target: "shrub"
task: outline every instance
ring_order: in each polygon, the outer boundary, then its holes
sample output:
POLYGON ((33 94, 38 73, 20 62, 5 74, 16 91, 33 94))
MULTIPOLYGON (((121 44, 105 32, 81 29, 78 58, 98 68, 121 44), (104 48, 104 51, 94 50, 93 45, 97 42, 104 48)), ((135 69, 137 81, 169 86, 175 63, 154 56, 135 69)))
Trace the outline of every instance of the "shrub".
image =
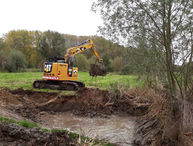
POLYGON ((103 55, 103 62, 107 70, 107 72, 112 72, 113 70, 111 63, 112 62, 109 56, 105 55, 104 57, 103 55))
POLYGON ((112 67, 114 71, 119 72, 120 72, 123 64, 122 61, 122 57, 117 56, 112 62, 112 67))
POLYGON ((121 70, 121 74, 125 75, 132 74, 134 73, 134 69, 133 66, 132 66, 128 64, 126 64, 126 66, 125 64, 121 70))
POLYGON ((0 70, 4 70, 6 61, 7 61, 7 57, 6 53, 2 50, 0 50, 0 70))
POLYGON ((9 53, 7 61, 5 65, 5 69, 9 71, 9 72, 13 72, 20 71, 22 69, 26 68, 27 64, 24 54, 22 52, 18 50, 13 50, 9 53))

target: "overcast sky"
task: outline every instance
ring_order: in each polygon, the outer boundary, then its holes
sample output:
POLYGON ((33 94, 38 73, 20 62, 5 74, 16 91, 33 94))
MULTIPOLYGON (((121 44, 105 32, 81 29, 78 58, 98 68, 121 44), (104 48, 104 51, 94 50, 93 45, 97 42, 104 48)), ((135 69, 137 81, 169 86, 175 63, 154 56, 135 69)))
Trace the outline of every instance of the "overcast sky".
POLYGON ((79 35, 93 35, 97 34, 97 26, 102 25, 102 20, 100 16, 91 11, 91 7, 93 0, 0 0, 0 35, 4 34, 11 30, 25 29, 28 30, 38 30, 43 31, 50 30, 57 31, 61 33, 79 35))

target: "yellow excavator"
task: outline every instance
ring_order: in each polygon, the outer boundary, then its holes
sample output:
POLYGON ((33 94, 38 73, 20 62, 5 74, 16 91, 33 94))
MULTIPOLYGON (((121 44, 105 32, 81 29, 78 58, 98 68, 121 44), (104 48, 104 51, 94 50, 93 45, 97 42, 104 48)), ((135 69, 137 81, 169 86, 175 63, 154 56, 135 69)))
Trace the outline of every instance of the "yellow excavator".
POLYGON ((83 82, 77 81, 78 79, 78 68, 73 66, 73 57, 78 54, 83 52, 91 48, 99 64, 101 64, 102 68, 100 66, 96 65, 92 66, 92 71, 90 71, 90 75, 93 76, 97 75, 97 74, 98 70, 101 73, 102 71, 102 74, 98 74, 99 75, 106 75, 106 69, 104 68, 103 61, 99 56, 97 51, 95 48, 93 41, 90 39, 86 41, 85 41, 78 45, 68 49, 67 50, 64 58, 60 58, 56 57, 50 58, 49 61, 45 62, 44 65, 43 79, 34 81, 33 86, 35 88, 42 89, 47 88, 51 89, 64 90, 76 90, 81 87, 85 87, 85 85, 83 82))

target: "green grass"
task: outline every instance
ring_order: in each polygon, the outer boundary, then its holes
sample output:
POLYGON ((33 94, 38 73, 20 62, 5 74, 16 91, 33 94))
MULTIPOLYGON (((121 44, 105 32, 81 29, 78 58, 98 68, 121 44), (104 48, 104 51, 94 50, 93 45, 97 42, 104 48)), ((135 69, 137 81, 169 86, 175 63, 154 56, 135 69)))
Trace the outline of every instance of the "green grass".
POLYGON ((26 89, 32 89, 32 84, 34 80, 41 79, 41 73, 39 72, 23 72, 21 73, 0 73, 0 87, 7 87, 11 89, 23 88, 26 89))
POLYGON ((3 117, 0 117, 0 121, 4 122, 5 123, 16 123, 16 120, 15 120, 11 118, 11 119, 3 117))
POLYGON ((22 126, 28 128, 40 127, 35 123, 33 123, 25 120, 23 121, 18 121, 17 123, 22 126))
POLYGON ((12 118, 10 119, 11 118, 0 117, 0 121, 1 121, 5 123, 17 123, 17 124, 27 128, 30 128, 39 127, 39 125, 35 123, 27 121, 28 120, 20 121, 16 121, 16 120, 12 118))
POLYGON ((137 83, 136 80, 137 76, 131 75, 122 75, 114 74, 110 73, 105 76, 106 77, 101 76, 95 77, 97 78, 89 76, 88 72, 79 72, 79 81, 80 81, 84 82, 86 86, 94 87, 98 87, 104 89, 108 89, 109 86, 111 86, 111 84, 116 83, 127 86, 129 85, 131 88, 135 86, 141 86, 142 83, 140 82, 137 83))
MULTIPOLYGON (((87 87, 98 87, 102 89, 108 89, 108 87, 112 84, 117 82, 118 83, 124 85, 128 85, 129 83, 130 88, 134 87, 135 86, 141 86, 142 83, 140 82, 136 82, 136 80, 137 76, 131 75, 123 75, 111 74, 111 73, 104 77, 99 76, 96 78, 91 77, 88 72, 79 72, 79 79, 77 80, 84 82, 87 87)), ((21 88, 25 89, 34 90, 32 86, 33 81, 40 79, 42 79, 42 72, 29 72, 13 73, 9 73, 1 72, 0 75, 0 87, 6 87, 10 89, 16 89, 21 88)), ((48 89, 44 89, 41 91, 51 91, 48 89)), ((72 92, 70 92, 68 90, 67 94, 72 92)))

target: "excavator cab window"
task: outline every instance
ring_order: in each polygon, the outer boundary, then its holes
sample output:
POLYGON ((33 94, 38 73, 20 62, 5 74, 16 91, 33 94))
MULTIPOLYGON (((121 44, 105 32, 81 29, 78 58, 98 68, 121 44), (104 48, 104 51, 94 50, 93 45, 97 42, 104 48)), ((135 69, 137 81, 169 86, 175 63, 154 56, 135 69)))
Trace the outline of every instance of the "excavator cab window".
POLYGON ((65 63, 65 61, 63 60, 57 60, 57 63, 65 63))

